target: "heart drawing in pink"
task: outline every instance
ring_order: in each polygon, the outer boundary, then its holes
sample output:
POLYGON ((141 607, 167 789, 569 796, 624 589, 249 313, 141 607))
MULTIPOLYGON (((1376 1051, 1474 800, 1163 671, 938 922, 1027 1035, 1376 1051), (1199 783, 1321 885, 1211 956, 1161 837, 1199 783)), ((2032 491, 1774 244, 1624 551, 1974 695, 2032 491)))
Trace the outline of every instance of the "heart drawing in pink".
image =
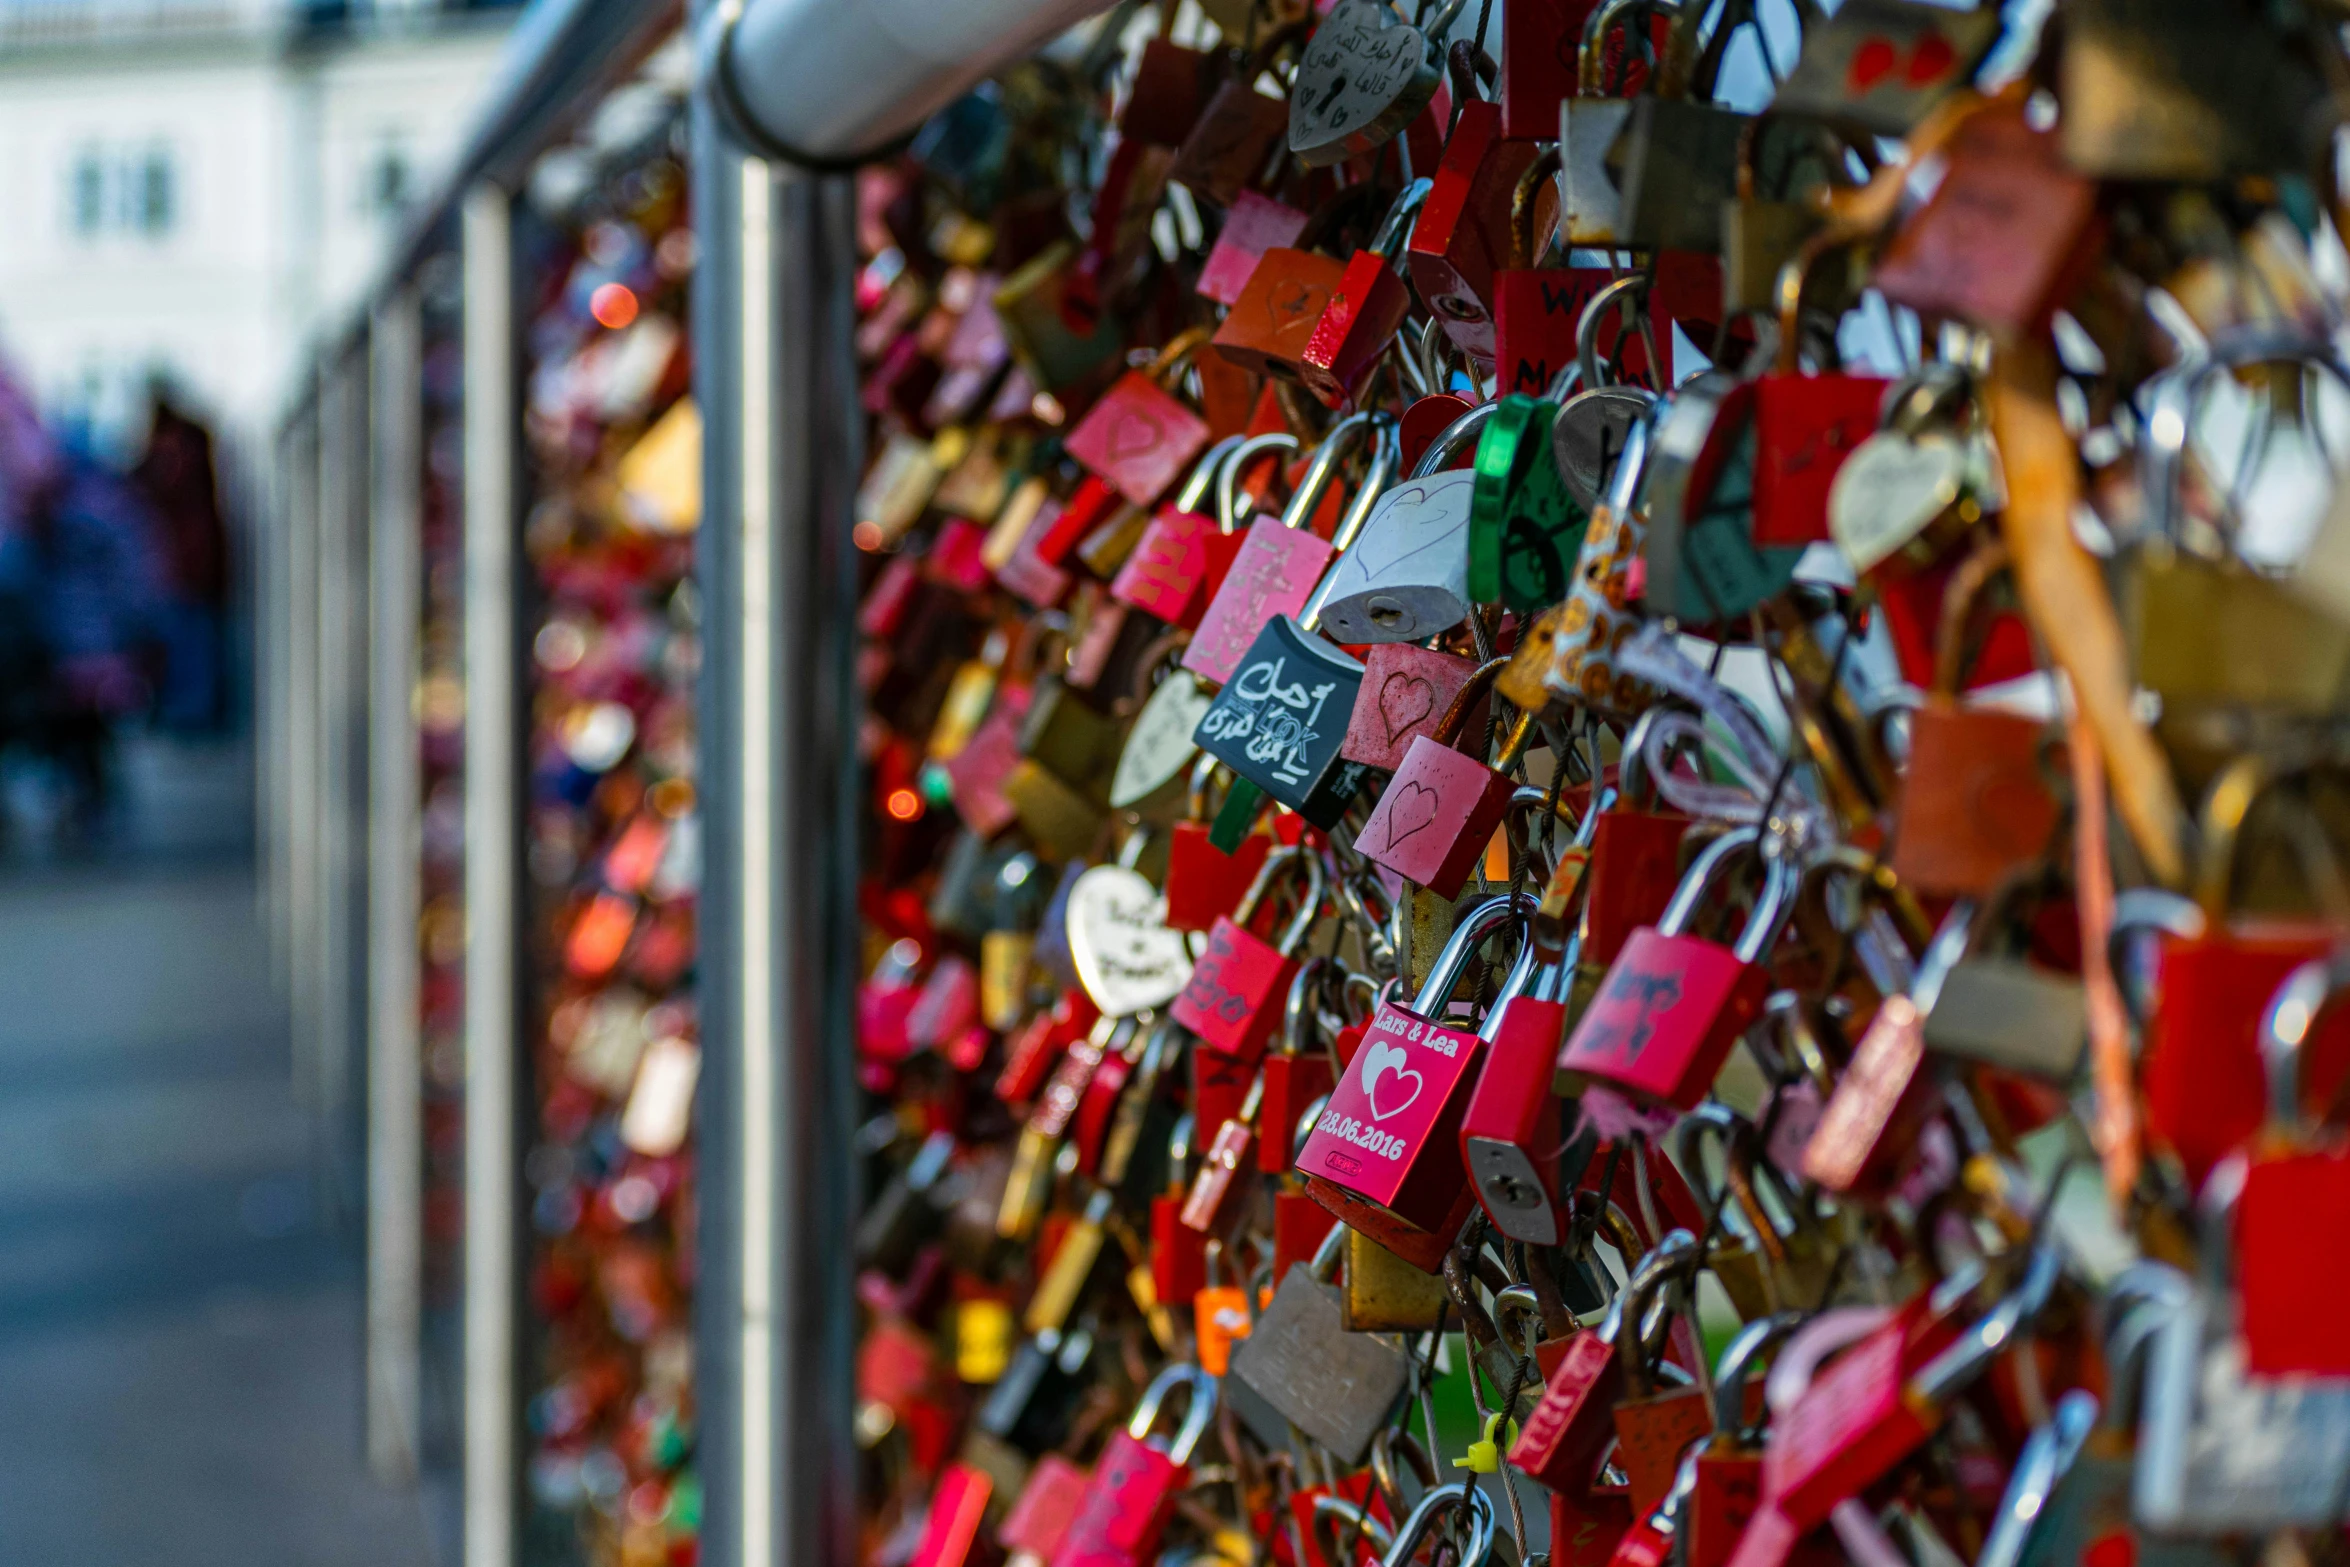
POLYGON ((1408 731, 1431 715, 1435 706, 1435 688, 1426 678, 1398 671, 1390 673, 1382 683, 1378 699, 1378 707, 1388 744, 1392 746, 1408 731))
POLYGON ((1108 460, 1113 465, 1120 465, 1155 450, 1166 437, 1161 421, 1147 413, 1134 410, 1122 411, 1111 430, 1107 446, 1108 460))
POLYGON ((1387 814, 1386 848, 1393 850, 1402 842, 1428 827, 1436 818, 1439 802, 1437 792, 1413 779, 1392 787, 1383 801, 1387 814))
POLYGON ((1407 1052, 1400 1046, 1375 1042, 1364 1049, 1361 1082, 1366 1101, 1374 1118, 1383 1121, 1403 1112, 1415 1103, 1426 1085, 1423 1074, 1409 1066, 1407 1052), (1382 1105, 1380 1094, 1382 1082, 1393 1082, 1400 1093, 1400 1086, 1408 1078, 1411 1090, 1397 1104, 1382 1105))

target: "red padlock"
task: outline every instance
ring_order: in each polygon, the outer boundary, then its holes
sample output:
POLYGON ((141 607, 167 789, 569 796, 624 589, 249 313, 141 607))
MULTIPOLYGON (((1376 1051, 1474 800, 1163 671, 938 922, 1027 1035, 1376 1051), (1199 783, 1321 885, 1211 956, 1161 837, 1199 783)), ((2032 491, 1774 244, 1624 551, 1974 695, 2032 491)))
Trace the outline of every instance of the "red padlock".
POLYGON ((994 1495, 994 1484, 984 1472, 969 1464, 958 1462, 947 1465, 932 1492, 929 1513, 908 1567, 987 1567, 998 1559, 993 1542, 982 1534, 985 1516, 994 1495))
POLYGON ((1250 1184, 1242 1179, 1242 1170, 1253 1168, 1252 1147, 1255 1136, 1255 1122, 1263 1096, 1264 1075, 1260 1069, 1233 1115, 1223 1120, 1208 1145, 1178 1214, 1180 1224, 1208 1238, 1221 1235, 1239 1210, 1239 1200, 1250 1184))
POLYGON ((1325 979, 1335 968, 1328 958, 1313 957, 1300 964, 1285 1000, 1282 1029, 1275 1048, 1260 1063, 1265 1088, 1258 1116, 1256 1144, 1257 1168, 1261 1174, 1278 1174, 1289 1169, 1302 1136, 1299 1128, 1302 1120, 1310 1130, 1307 1108, 1328 1097, 1336 1078, 1329 1054, 1313 1046, 1319 1023, 1315 1002, 1325 979))
POLYGON ((1528 1244, 1558 1247, 1567 1239, 1566 1213, 1558 1194, 1558 1166, 1565 1142, 1560 1100, 1553 1088, 1557 1053, 1570 1017, 1565 994, 1571 981, 1571 968, 1553 964, 1538 971, 1527 992, 1496 1003, 1486 1060, 1461 1120, 1461 1155, 1484 1208, 1499 1232, 1528 1244))
POLYGON ((1069 455, 1112 485, 1127 501, 1137 506, 1151 506, 1210 443, 1210 432, 1205 422, 1162 386, 1150 371, 1130 370, 1108 389, 1069 433, 1064 443, 1069 455))
POLYGON ((1789 546, 1829 540, 1828 497, 1835 475, 1854 450, 1878 430, 1880 407, 1890 383, 1886 378, 1838 373, 1803 375, 1797 365, 1800 332, 1794 318, 1794 291, 1783 288, 1782 341, 1777 369, 1760 377, 1755 394, 1756 457, 1753 484, 1753 542, 1759 546, 1789 546))
POLYGON ((1216 352, 1252 373, 1298 379, 1305 350, 1344 271, 1342 262, 1313 252, 1285 247, 1267 248, 1211 342, 1216 352))
POLYGON ((1615 1436, 1614 1410, 1626 1387, 1625 1355, 1647 1352, 1647 1317, 1628 1323, 1629 1303, 1643 1304, 1664 1278, 1693 1264, 1699 1254, 1696 1238, 1685 1230, 1669 1232, 1635 1267, 1598 1328, 1577 1331, 1546 1375, 1543 1395, 1525 1421, 1509 1453, 1510 1461, 1539 1482, 1564 1495, 1582 1496, 1593 1486, 1609 1443, 1615 1436), (1629 1330, 1633 1343, 1620 1350, 1619 1342, 1629 1330))
MULTIPOLYGON (((1360 1229, 1364 1209, 1423 1236, 1441 1234, 1446 1245, 1472 1200, 1460 1153, 1457 1126, 1486 1043, 1477 1035, 1439 1022, 1477 947, 1531 911, 1534 899, 1503 894, 1467 910, 1430 970, 1412 1009, 1384 1002, 1298 1156, 1297 1165, 1317 1199, 1360 1229)), ((1521 952, 1512 980, 1521 988, 1531 968, 1531 952, 1521 952)))
POLYGON ((1387 353, 1410 310, 1411 292, 1395 266, 1410 223, 1428 196, 1431 182, 1423 178, 1408 184, 1385 216, 1370 246, 1350 257, 1303 352, 1298 372, 1306 385, 1325 405, 1335 408, 1347 404, 1387 353))
POLYGON ((1364 674, 1340 754, 1342 758, 1384 771, 1395 772, 1414 738, 1431 732, 1479 666, 1469 659, 1408 643, 1381 643, 1370 646, 1364 657, 1364 674))
POLYGON ((1477 363, 1492 364, 1496 353, 1493 319, 1494 279, 1509 263, 1511 202, 1520 175, 1536 156, 1534 142, 1502 139, 1500 105, 1476 99, 1461 106, 1406 253, 1414 287, 1454 343, 1477 363))
POLYGON ((1058 1453, 1045 1453, 1032 1467, 1027 1481, 996 1534, 1003 1548, 1034 1563, 1048 1561, 1054 1556, 1089 1483, 1086 1471, 1058 1453))
MULTIPOLYGON (((2235 1215, 2236 1272, 2247 1371, 2262 1376, 2350 1377, 2350 1349, 2339 1330, 2341 1255, 2316 1239, 2350 1232, 2350 1149, 2333 1126, 2321 1142, 2309 1134, 2301 1069, 2304 1047, 2320 1022, 2350 997, 2350 955, 2338 948, 2329 958, 2303 964, 2279 987, 2262 1020, 2262 1052, 2269 1079, 2269 1122, 2244 1170, 2235 1215)), ((2206 1202, 2230 1176, 2224 1165, 2206 1187, 2206 1202)))
POLYGON ((1235 197, 1200 272, 1196 290, 1203 296, 1228 307, 1237 304, 1250 277, 1268 249, 1291 246, 1308 224, 1308 215, 1252 190, 1243 190, 1235 197))
POLYGON ((1319 855, 1301 845, 1270 851, 1233 914, 1217 917, 1184 988, 1170 1006, 1170 1016, 1197 1035, 1203 1047, 1252 1062, 1259 1056, 1281 1018, 1280 1005, 1297 971, 1296 951, 1320 917, 1324 879, 1319 855), (1276 945, 1259 938, 1247 926, 1278 875, 1301 861, 1306 873, 1306 890, 1287 929, 1276 945))
POLYGON ((1534 712, 1521 713, 1492 765, 1452 748, 1466 720, 1508 660, 1497 657, 1481 668, 1453 699, 1433 737, 1413 736, 1401 764, 1358 834, 1355 845, 1366 858, 1446 899, 1456 897, 1505 815, 1516 784, 1507 772, 1534 735, 1534 712))
POLYGON ((1157 1546, 1189 1477, 1188 1462, 1210 1423, 1216 1403, 1216 1380, 1194 1367, 1177 1364, 1162 1370, 1148 1385, 1131 1421, 1111 1436, 1097 1460, 1089 1487, 1051 1561, 1053 1567, 1136 1567, 1155 1558, 1157 1546), (1182 1425, 1170 1443, 1151 1435, 1168 1395, 1179 1385, 1190 1391, 1182 1425))
POLYGON ((1634 931, 1661 918, 1680 882, 1680 845, 1690 823, 1683 813, 1659 808, 1646 751, 1653 721, 1645 714, 1625 737, 1614 802, 1600 813, 1592 831, 1581 957, 1585 963, 1612 964, 1634 931))
POLYGON ((1705 1097, 1736 1039, 1759 1012, 1771 982, 1763 963, 1788 911, 1797 878, 1784 863, 1770 860, 1764 885, 1734 949, 1683 933, 1715 877, 1741 858, 1761 851, 1760 831, 1743 827, 1723 835, 1699 855, 1658 925, 1636 931, 1619 954, 1559 1058, 1558 1069, 1571 1083, 1604 1085, 1641 1101, 1689 1110, 1705 1097))

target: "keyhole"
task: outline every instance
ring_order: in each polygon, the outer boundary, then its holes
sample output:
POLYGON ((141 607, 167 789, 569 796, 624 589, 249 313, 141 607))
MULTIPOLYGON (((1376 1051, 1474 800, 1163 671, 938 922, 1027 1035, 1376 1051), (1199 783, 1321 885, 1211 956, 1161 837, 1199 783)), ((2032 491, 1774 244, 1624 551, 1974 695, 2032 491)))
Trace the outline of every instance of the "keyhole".
POLYGON ((1349 78, 1342 73, 1334 81, 1314 111, 1317 116, 1325 115, 1336 101, 1347 89, 1350 84, 1349 78))

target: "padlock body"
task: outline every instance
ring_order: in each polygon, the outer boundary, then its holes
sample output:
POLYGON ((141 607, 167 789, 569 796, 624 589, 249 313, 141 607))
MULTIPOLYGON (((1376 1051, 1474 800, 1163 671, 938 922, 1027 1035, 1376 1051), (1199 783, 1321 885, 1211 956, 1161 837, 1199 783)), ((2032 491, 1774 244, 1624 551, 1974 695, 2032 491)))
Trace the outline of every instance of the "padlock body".
POLYGON ((1205 449, 1211 435, 1205 422, 1141 371, 1129 371, 1098 399, 1066 437, 1066 451, 1135 506, 1151 506, 1205 449))
POLYGON ((1195 629, 1205 608, 1204 586, 1208 570, 1209 536, 1218 532, 1214 520, 1168 507, 1155 514, 1110 583, 1111 598, 1174 626, 1195 629))
POLYGON ((1263 1057, 1264 1091, 1257 1124, 1257 1168, 1263 1174, 1276 1174, 1291 1168, 1294 1161, 1296 1124, 1308 1106, 1334 1086, 1335 1075, 1327 1055, 1319 1051, 1292 1055, 1276 1054, 1263 1057))
POLYGON ((1467 1176, 1460 1160, 1457 1126, 1483 1052, 1483 1042, 1474 1034, 1445 1027, 1392 1004, 1383 1005, 1298 1156, 1298 1170, 1383 1210, 1422 1232, 1435 1230, 1466 1194, 1467 1176))
MULTIPOLYGON (((1398 769, 1414 737, 1429 734, 1477 666, 1469 659, 1407 643, 1381 643, 1368 648, 1364 658, 1364 675, 1341 750, 1342 758, 1388 772, 1398 769)), ((1483 724, 1474 712, 1464 733, 1482 733, 1483 724)))
POLYGON ((984 1472, 960 1462, 947 1465, 932 1490, 930 1509, 922 1535, 909 1562, 909 1567, 984 1567, 998 1559, 994 1541, 984 1536, 985 1516, 994 1493, 993 1483, 984 1472))
POLYGON ((1182 1224, 1180 1217, 1185 1199, 1173 1196, 1153 1197, 1150 1210, 1152 1276, 1158 1303, 1171 1308, 1187 1308, 1206 1280, 1205 1235, 1182 1224))
POLYGON ((2236 1214, 2237 1273, 2247 1370, 2258 1376, 2350 1377, 2350 1345, 2342 1331, 2344 1300, 2350 1297, 2350 1263, 2339 1243, 2350 1231, 2350 1151, 2328 1148, 2254 1159, 2249 1165, 2236 1214))
POLYGON ((1906 1378, 1957 1337, 1957 1325, 1946 1315, 1927 1315, 1923 1302, 1913 1301, 1880 1327, 1839 1356, 1775 1422, 1765 1455, 1763 1485, 1775 1509, 1800 1531, 1818 1526, 1840 1501, 1860 1493, 1923 1443, 1934 1427, 1904 1395, 1906 1378))
POLYGON ((1603 813, 1594 831, 1588 874, 1591 884, 1587 897, 1582 960, 1588 963, 1613 963, 1635 930, 1660 918, 1680 880, 1679 848, 1690 822, 1678 813, 1657 813, 1620 809, 1603 813))
POLYGON ((1008 1551, 1027 1553, 1049 1560, 1057 1550, 1089 1486, 1088 1472, 1058 1453, 1047 1453, 1035 1461, 1025 1485, 998 1530, 998 1539, 1008 1551))
POLYGON ((1301 1269, 1286 1274, 1250 1336, 1233 1353, 1232 1376, 1348 1466, 1363 1463, 1373 1439, 1405 1395, 1411 1363, 1395 1344, 1369 1335, 1346 1332, 1339 1289, 1301 1269))
POLYGON ((1308 342, 1344 272, 1344 264, 1331 257, 1285 247, 1267 248, 1211 342, 1216 352, 1251 372, 1297 379, 1308 342))
POLYGON ((1308 1263, 1339 1220, 1305 1191, 1282 1190, 1274 1194, 1274 1280, 1276 1288, 1293 1267, 1308 1263))
POLYGON ((1243 839, 1237 850, 1228 855, 1211 843, 1209 823, 1177 822, 1171 830, 1165 885, 1167 908, 1164 924, 1177 931, 1206 932, 1233 913, 1273 847, 1271 838, 1257 833, 1243 839))
POLYGON ((1849 455, 1877 429, 1879 407, 1889 383, 1885 378, 1837 374, 1811 375, 1771 373, 1759 378, 1755 403, 1757 442, 1752 538, 1757 545, 1788 546, 1829 540, 1828 497, 1835 475, 1849 455))
POLYGON ((1758 1013, 1771 983, 1765 967, 1743 963, 1728 949, 1696 937, 1667 935, 1645 926, 1629 938, 1558 1059, 1559 1074, 1574 1081, 1601 1084, 1645 1102, 1691 1110, 1705 1097, 1734 1043, 1758 1013))
MULTIPOLYGON (((1211 597, 1194 640, 1186 650, 1182 666, 1205 678, 1220 683, 1233 681, 1260 634, 1275 617, 1295 615, 1312 592, 1333 552, 1327 542, 1306 531, 1284 528, 1276 518, 1260 517, 1251 523, 1226 575, 1211 597)), ((1340 730, 1351 704, 1329 718, 1340 730)))
POLYGON ((1834 1193, 1874 1195, 1890 1181, 1915 1132, 1931 1108, 1932 1085, 1918 1074, 1924 1058, 1924 1020, 1909 996, 1896 994, 1882 1003, 1830 1095, 1801 1157, 1800 1174, 1834 1193))
POLYGON ((1248 1186, 1242 1175, 1253 1166, 1254 1129, 1247 1123, 1236 1119, 1223 1121, 1208 1148, 1178 1216, 1182 1225, 1205 1236, 1218 1235, 1225 1229, 1241 1194, 1248 1186))
POLYGON ((1473 471, 1455 470, 1401 483, 1380 496, 1360 535, 1332 571, 1322 611, 1321 629, 1348 645, 1425 641, 1458 624, 1472 606, 1467 591, 1468 535, 1475 478, 1473 471))
POLYGON ((1673 1486, 1684 1451, 1714 1428, 1711 1399, 1702 1389, 1693 1386, 1668 1389, 1644 1398, 1619 1400, 1612 1413, 1618 1440, 1615 1461, 1625 1472, 1635 1516, 1648 1516, 1663 1500, 1673 1486))
POLYGON ((1470 357, 1487 364, 1494 361, 1493 280, 1509 259, 1511 202, 1518 176, 1535 156, 1534 143, 1502 140, 1500 106, 1483 100, 1462 104, 1404 256, 1415 290, 1455 344, 1470 357))
POLYGON ((1399 767, 1355 840, 1363 856, 1446 899, 1457 897, 1471 870, 1477 865, 1506 809, 1515 781, 1478 760, 1433 739, 1418 735, 1411 742, 1399 767))
POLYGON ((1053 1567, 1141 1567, 1153 1554, 1187 1478, 1187 1468, 1122 1428, 1113 1432, 1097 1460, 1086 1494, 1051 1561, 1053 1567))
POLYGON ((1604 1567, 1633 1522, 1628 1502, 1620 1491, 1601 1491, 1577 1496, 1554 1492, 1550 1499, 1550 1559, 1555 1567, 1604 1567))
POLYGON ((1482 1204, 1498 1231, 1531 1245, 1563 1245, 1566 1232, 1557 1193, 1558 1157, 1562 1142, 1560 1101, 1552 1091, 1557 1048, 1568 1024, 1565 1004, 1518 997, 1502 1003, 1502 1018, 1464 1112, 1461 1127, 1462 1157, 1482 1204))
POLYGON ((1910 749, 1891 864, 1904 883, 1922 893, 1939 896, 1984 897, 2025 863, 2046 852, 2060 814, 2041 756, 2045 725, 2016 714, 1961 708, 1948 698, 1935 697, 1911 716, 1910 749))
POLYGON ((1348 403, 1380 360, 1410 310, 1410 291, 1382 257, 1371 251, 1359 251, 1349 260, 1306 346, 1298 369, 1304 384, 1326 405, 1335 408, 1348 403))
POLYGON ((1608 1439, 1614 1435, 1612 1412, 1624 1386, 1623 1364, 1615 1345, 1591 1328, 1575 1334, 1555 1366, 1546 1372, 1544 1393, 1524 1422, 1509 1455, 1510 1461, 1538 1482, 1562 1494, 1583 1495, 1595 1480, 1608 1439))
POLYGON ((1269 1037, 1281 1020, 1283 1003, 1299 964, 1225 914, 1217 916, 1185 987, 1169 1007, 1174 1020, 1197 1035, 1203 1047, 1253 1063, 1262 1053, 1269 1037))
MULTIPOLYGON (((1361 680, 1362 666, 1326 642, 1304 633, 1286 613, 1264 625, 1239 662, 1236 673, 1205 712, 1194 735, 1197 745, 1314 825, 1326 829, 1336 824, 1359 785, 1361 768, 1340 759, 1339 750, 1361 680)), ((1278 524, 1259 523, 1290 537, 1278 524)))

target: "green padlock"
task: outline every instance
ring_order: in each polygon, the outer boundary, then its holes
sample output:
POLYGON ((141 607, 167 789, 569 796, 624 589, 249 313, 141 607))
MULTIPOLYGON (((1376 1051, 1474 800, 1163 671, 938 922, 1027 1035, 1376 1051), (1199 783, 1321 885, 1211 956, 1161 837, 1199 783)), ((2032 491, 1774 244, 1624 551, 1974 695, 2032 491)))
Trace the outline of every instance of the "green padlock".
POLYGON ((1555 466, 1549 435, 1557 407, 1550 401, 1515 393, 1500 400, 1477 448, 1468 545, 1468 591, 1473 600, 1500 601, 1517 613, 1529 614, 1565 599, 1590 516, 1566 489, 1555 466))

